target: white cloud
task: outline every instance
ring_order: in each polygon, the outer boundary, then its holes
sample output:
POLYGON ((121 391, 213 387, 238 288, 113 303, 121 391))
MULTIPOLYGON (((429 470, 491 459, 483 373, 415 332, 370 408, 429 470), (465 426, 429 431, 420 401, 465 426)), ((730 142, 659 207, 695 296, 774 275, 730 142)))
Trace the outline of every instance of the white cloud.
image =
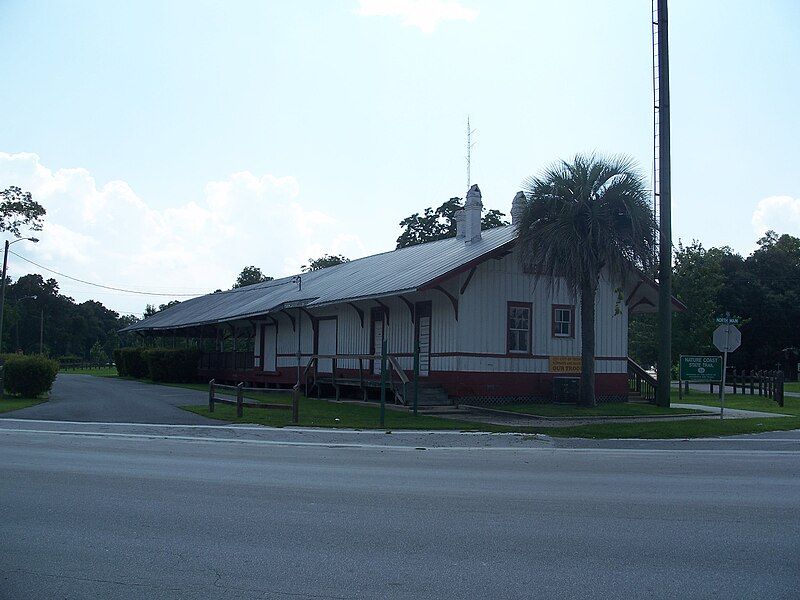
POLYGON ((441 22, 450 21, 474 21, 478 15, 478 10, 463 6, 459 0, 359 0, 359 5, 355 13, 364 16, 378 16, 399 18, 404 26, 416 27, 426 34, 432 34, 441 22))
MULTIPOLYGON (((10 154, 0 152, 0 190, 14 184, 29 192, 48 210, 39 244, 21 243, 14 250, 37 262, 76 277, 118 287, 171 293, 201 293, 230 287, 239 271, 246 265, 257 265, 267 274, 277 277, 295 273, 310 258, 329 252, 355 257, 365 253, 360 238, 342 230, 342 224, 330 215, 307 205, 301 198, 299 182, 293 177, 259 176, 246 171, 233 174, 223 181, 208 182, 201 197, 181 205, 156 210, 123 181, 111 181, 100 187, 87 169, 50 169, 40 163, 39 156, 29 153, 10 154)), ((141 312, 147 302, 159 304, 170 298, 118 295, 57 277, 63 289, 78 300, 96 298, 114 310, 141 312)), ((13 278, 29 272, 40 272, 47 278, 53 275, 11 256, 10 273, 13 278)))
POLYGON ((758 237, 770 230, 774 230, 779 233, 789 233, 795 235, 800 234, 800 198, 793 198, 789 196, 770 196, 759 201, 752 215, 752 224, 758 237))

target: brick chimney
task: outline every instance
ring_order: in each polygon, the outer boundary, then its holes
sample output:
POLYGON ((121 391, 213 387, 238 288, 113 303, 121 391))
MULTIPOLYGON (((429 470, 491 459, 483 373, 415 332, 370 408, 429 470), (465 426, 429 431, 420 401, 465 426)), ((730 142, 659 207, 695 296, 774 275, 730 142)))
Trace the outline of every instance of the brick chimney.
POLYGON ((511 214, 512 220, 512 224, 519 226, 520 220, 525 208, 527 201, 525 196, 523 192, 519 191, 515 196, 512 202, 511 214))
POLYGON ((477 184, 473 184, 470 188, 467 194, 464 211, 465 213, 465 227, 464 231, 465 235, 465 243, 471 243, 481 240, 481 215, 483 207, 480 190, 477 184))
POLYGON ((456 238, 460 240, 465 240, 465 226, 466 212, 463 208, 455 212, 456 230, 457 233, 456 238))

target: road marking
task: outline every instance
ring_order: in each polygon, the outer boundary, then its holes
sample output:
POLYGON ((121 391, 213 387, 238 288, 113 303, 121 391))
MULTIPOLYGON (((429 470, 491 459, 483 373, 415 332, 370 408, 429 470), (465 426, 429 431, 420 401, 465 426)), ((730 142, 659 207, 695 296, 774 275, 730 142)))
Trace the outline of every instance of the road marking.
MULTIPOLYGON (((433 451, 479 451, 579 453, 659 455, 668 452, 682 454, 686 453, 724 455, 757 455, 766 452, 772 455, 798 455, 797 450, 763 450, 759 451, 728 449, 681 449, 665 448, 661 449, 633 448, 563 448, 551 446, 521 447, 444 446, 411 446, 356 443, 315 442, 246 439, 153 434, 123 433, 58 430, 20 429, 2 428, 0 433, 15 434, 50 435, 101 438, 120 438, 132 440, 165 440, 220 443, 228 443, 271 446, 303 447, 339 449, 377 449, 386 450, 417 451, 421 449, 433 451)), ((800 440, 784 440, 799 443, 800 440)))

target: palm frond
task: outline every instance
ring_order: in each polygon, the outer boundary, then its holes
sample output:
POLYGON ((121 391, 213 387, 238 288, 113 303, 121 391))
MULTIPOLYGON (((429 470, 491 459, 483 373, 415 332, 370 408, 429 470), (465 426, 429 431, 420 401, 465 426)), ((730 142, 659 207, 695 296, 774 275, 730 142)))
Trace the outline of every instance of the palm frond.
POLYGON ((520 258, 525 268, 542 273, 553 285, 562 280, 576 298, 582 285, 588 282, 596 284, 602 273, 624 278, 635 268, 643 268, 653 255, 655 226, 647 189, 634 161, 625 155, 605 157, 596 154, 582 155, 578 154, 570 161, 559 161, 545 168, 539 175, 526 178, 522 184, 528 201, 520 221, 519 236, 520 258))

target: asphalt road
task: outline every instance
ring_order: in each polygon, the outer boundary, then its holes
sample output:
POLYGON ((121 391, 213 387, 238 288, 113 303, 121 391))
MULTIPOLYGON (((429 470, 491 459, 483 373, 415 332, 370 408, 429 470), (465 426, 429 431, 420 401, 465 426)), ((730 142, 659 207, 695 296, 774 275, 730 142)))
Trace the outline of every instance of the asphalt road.
POLYGON ((82 375, 58 374, 48 402, 17 411, 0 414, 0 418, 31 419, 90 422, 186 424, 197 424, 214 425, 220 422, 182 410, 178 406, 207 403, 207 396, 202 392, 174 387, 154 385, 130 380, 82 375))
POLYGON ((800 583, 800 455, 795 451, 702 450, 702 443, 681 449, 560 449, 537 437, 528 448, 416 450, 412 447, 285 445, 256 437, 198 439, 189 435, 170 437, 175 428, 121 427, 74 426, 5 421, 0 430, 0 598, 639 598, 796 598, 800 583))

